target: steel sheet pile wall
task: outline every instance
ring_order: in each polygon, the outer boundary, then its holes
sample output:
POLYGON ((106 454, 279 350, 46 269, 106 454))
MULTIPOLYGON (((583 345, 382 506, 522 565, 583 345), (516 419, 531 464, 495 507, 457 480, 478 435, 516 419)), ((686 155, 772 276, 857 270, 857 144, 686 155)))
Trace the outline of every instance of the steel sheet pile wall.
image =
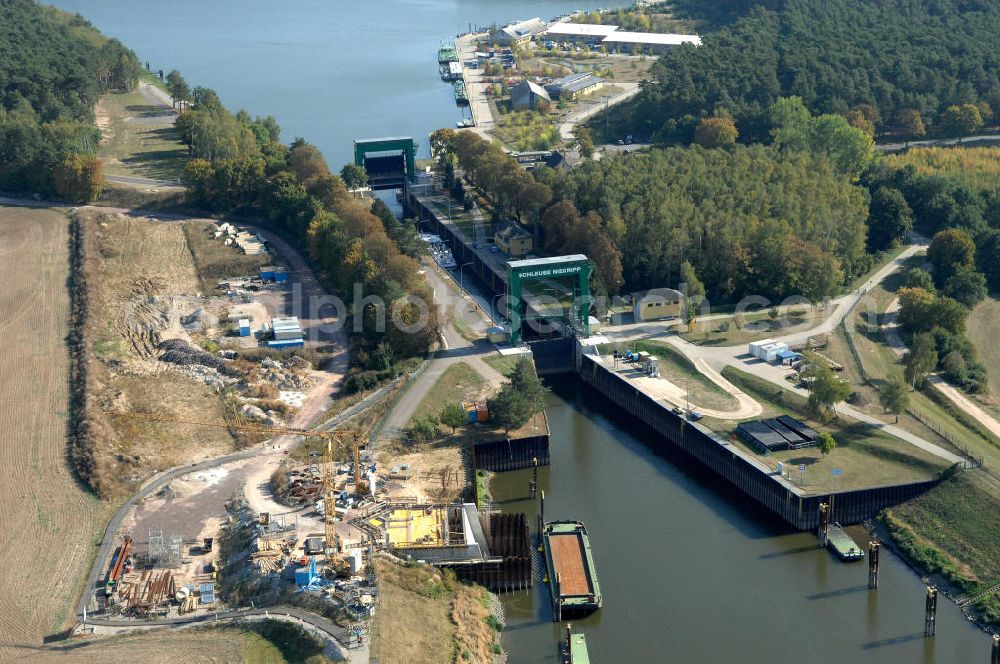
POLYGON ((531 587, 533 582, 532 563, 533 557, 527 516, 523 513, 490 513, 489 518, 489 547, 492 555, 504 557, 497 578, 487 585, 497 592, 506 592, 519 590, 531 587))
POLYGON ((478 443, 473 446, 473 458, 474 468, 495 472, 503 472, 533 467, 533 459, 538 459, 539 465, 550 465, 549 434, 485 443, 478 443))
POLYGON ((621 409, 651 428, 663 438, 680 448, 793 526, 801 530, 815 529, 818 524, 818 504, 833 495, 833 519, 845 524, 857 523, 874 516, 882 509, 917 496, 937 484, 938 480, 841 492, 834 494, 805 494, 781 483, 770 473, 756 466, 733 450, 732 446, 701 425, 686 420, 589 356, 578 354, 579 375, 584 382, 601 393, 621 409))

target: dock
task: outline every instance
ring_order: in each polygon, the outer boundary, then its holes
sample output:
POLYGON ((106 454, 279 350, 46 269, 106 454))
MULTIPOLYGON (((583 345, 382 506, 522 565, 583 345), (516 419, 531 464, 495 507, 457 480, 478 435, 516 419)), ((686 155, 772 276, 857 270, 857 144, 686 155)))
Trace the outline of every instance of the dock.
POLYGON ((602 607, 602 597, 594 563, 588 533, 581 521, 555 521, 545 523, 542 536, 555 619, 559 621, 567 617, 584 616, 602 607))
POLYGON ((828 545, 842 561, 855 561, 863 559, 865 556, 864 552, 843 529, 839 523, 832 523, 829 529, 828 536, 828 545))

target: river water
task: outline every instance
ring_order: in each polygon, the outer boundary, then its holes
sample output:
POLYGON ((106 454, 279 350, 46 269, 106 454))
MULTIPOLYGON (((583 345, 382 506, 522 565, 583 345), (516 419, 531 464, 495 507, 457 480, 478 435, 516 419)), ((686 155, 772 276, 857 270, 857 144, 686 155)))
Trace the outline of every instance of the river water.
MULTIPOLYGON (((552 428, 552 465, 540 472, 540 487, 547 493, 546 518, 583 519, 590 532, 605 602, 603 610, 575 625, 587 635, 593 661, 607 663, 688 662, 988 662, 989 642, 948 600, 939 604, 937 639, 923 639, 923 583, 897 558, 885 550, 879 591, 868 593, 866 563, 846 565, 816 547, 813 535, 792 532, 685 457, 650 441, 650 433, 633 430, 603 403, 571 381, 557 381, 549 397, 548 412, 552 428)), ((278 118, 286 142, 300 135, 321 148, 334 169, 351 159, 352 139, 394 135, 414 135, 426 157, 428 132, 461 118, 449 88, 437 76, 436 51, 441 42, 470 27, 597 7, 609 3, 575 0, 375 0, 368 2, 229 0, 179 0, 169 3, 116 0, 54 0, 56 6, 82 14, 107 34, 120 38, 156 69, 180 69, 191 84, 214 88, 229 107, 278 118)), ((552 622, 546 587, 540 584, 532 591, 505 596, 508 624, 503 640, 513 662, 555 662, 560 628, 552 622)), ((526 499, 528 471, 496 476, 494 495, 509 510, 527 511, 534 525, 535 505, 526 499)))
POLYGON ((274 115, 282 126, 285 143, 301 136, 321 148, 334 171, 353 158, 353 139, 387 136, 413 136, 419 143, 419 157, 429 157, 427 134, 440 127, 454 127, 464 112, 456 106, 451 87, 439 78, 436 54, 440 45, 473 26, 486 26, 535 17, 550 18, 578 9, 590 9, 611 4, 592 0, 370 0, 366 2, 330 0, 175 0, 167 3, 148 0, 48 0, 64 10, 80 13, 105 33, 121 39, 155 70, 179 69, 191 85, 201 85, 215 89, 230 110, 244 108, 253 115, 274 115))
MULTIPOLYGON (((924 584, 895 556, 883 549, 879 590, 867 591, 867 563, 844 564, 816 545, 814 534, 793 532, 680 452, 670 450, 614 413, 598 395, 569 378, 553 382, 547 406, 552 432, 551 465, 539 472, 539 489, 546 491, 545 519, 580 519, 588 526, 605 606, 587 619, 574 622, 574 628, 585 633, 593 662, 817 662, 942 662, 966 664, 989 661, 990 639, 967 621, 950 601, 940 598, 936 639, 923 638, 924 584)), ((552 621, 547 586, 540 583, 532 590, 505 596, 508 625, 504 644, 514 662, 557 662, 555 644, 562 628, 552 621)), ((507 511, 527 511, 534 531, 536 502, 526 500, 530 470, 494 475, 493 496, 507 511)), ((848 529, 858 542, 866 542, 864 529, 848 529)))

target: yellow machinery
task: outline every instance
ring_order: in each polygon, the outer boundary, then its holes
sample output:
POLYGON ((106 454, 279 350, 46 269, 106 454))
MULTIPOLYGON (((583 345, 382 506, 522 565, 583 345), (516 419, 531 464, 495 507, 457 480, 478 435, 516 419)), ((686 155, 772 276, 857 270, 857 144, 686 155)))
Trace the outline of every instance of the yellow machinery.
POLYGON ((231 422, 219 423, 195 421, 148 414, 131 413, 123 416, 130 418, 207 427, 222 428, 249 434, 272 435, 293 435, 307 437, 316 437, 326 441, 326 447, 324 453, 323 492, 325 531, 325 547, 328 563, 333 561, 336 553, 335 538, 335 528, 336 514, 335 510, 336 492, 334 487, 333 448, 335 442, 339 446, 346 436, 352 436, 355 492, 359 494, 367 492, 367 482, 361 479, 360 460, 360 447, 364 436, 362 431, 341 429, 328 431, 287 427, 281 427, 242 422, 231 422))

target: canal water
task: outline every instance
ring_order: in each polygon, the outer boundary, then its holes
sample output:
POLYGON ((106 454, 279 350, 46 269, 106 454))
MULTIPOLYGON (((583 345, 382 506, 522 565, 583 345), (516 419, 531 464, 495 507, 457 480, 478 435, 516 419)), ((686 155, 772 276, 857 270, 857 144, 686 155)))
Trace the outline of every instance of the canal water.
POLYGON ((440 127, 454 127, 464 112, 455 103, 451 86, 440 80, 436 55, 441 43, 470 28, 536 17, 551 18, 569 12, 616 4, 591 0, 371 0, 367 2, 318 0, 278 2, 271 0, 175 0, 167 3, 144 0, 46 0, 67 11, 78 12, 107 34, 121 39, 155 70, 179 69, 190 84, 215 89, 230 110, 245 109, 253 115, 274 115, 282 126, 284 143, 300 136, 320 147, 334 171, 352 158, 353 139, 389 136, 412 136, 419 142, 419 157, 429 157, 427 134, 440 127))
MULTIPOLYGON (((932 662, 964 664, 989 661, 989 637, 969 623, 949 600, 939 601, 937 638, 923 638, 924 584, 899 558, 883 550, 879 590, 867 591, 867 562, 845 564, 817 546, 813 534, 793 532, 683 455, 653 441, 650 433, 619 417, 593 392, 569 378, 551 382, 547 410, 552 430, 551 466, 540 471, 539 486, 546 493, 545 519, 579 519, 588 526, 605 606, 589 618, 573 622, 575 630, 585 632, 593 662, 818 662, 932 662)), ((561 626, 552 622, 547 586, 540 583, 533 590, 503 596, 508 621, 503 643, 513 662, 556 662, 561 626)), ((506 510, 528 512, 534 534, 537 502, 526 500, 530 470, 495 475, 492 486, 495 500, 506 510)), ((864 541, 864 530, 848 529, 857 540, 864 541)))

